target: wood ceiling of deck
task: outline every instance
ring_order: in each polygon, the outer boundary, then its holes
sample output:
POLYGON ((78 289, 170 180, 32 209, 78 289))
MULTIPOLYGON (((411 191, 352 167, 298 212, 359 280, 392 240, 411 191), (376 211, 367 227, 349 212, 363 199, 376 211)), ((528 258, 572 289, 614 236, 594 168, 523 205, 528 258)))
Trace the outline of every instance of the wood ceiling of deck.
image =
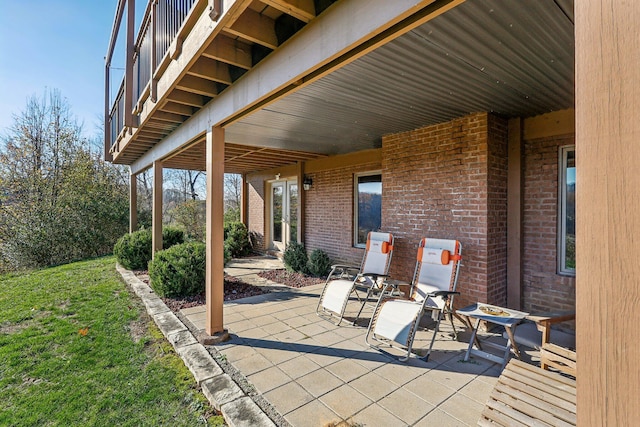
MULTIPOLYGON (((319 158, 327 156, 314 153, 243 145, 225 143, 225 173, 236 173, 241 174, 273 168, 319 158)), ((164 167, 173 169, 206 170, 206 139, 201 138, 182 151, 167 159, 163 163, 164 167)))

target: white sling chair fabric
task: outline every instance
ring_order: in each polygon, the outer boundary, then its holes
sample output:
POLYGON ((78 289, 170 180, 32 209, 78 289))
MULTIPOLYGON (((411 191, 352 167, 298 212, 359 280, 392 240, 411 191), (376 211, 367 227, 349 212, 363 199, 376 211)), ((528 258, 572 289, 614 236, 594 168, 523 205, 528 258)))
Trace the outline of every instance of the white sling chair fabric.
MULTIPOLYGON (((318 315, 331 317, 339 315, 338 325, 341 323, 350 295, 359 288, 369 290, 380 285, 380 279, 386 277, 390 265, 393 248, 393 237, 390 233, 376 232, 369 232, 365 253, 360 267, 340 265, 334 265, 323 290, 316 310, 318 315)), ((370 292, 367 291, 367 298, 370 292)))
POLYGON ((425 238, 420 241, 415 273, 412 282, 409 298, 385 298, 383 293, 380 299, 370 322, 365 340, 369 345, 380 349, 380 342, 392 346, 395 342, 407 350, 407 356, 400 359, 404 361, 409 358, 416 331, 423 312, 427 310, 432 312, 432 317, 436 323, 430 345, 424 360, 429 357, 444 311, 452 301, 457 282, 461 249, 461 244, 457 240, 429 239, 425 238), (370 338, 376 339, 377 343, 372 345, 370 338))

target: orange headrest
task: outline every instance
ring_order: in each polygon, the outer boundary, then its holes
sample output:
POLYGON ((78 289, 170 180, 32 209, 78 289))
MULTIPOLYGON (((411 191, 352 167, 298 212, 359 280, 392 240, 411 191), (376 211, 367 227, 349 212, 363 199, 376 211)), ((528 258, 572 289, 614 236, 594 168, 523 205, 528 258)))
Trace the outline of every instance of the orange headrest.
POLYGON ((435 264, 447 265, 451 260, 455 260, 460 259, 459 255, 452 255, 449 250, 432 248, 419 247, 417 256, 417 260, 422 263, 435 264))
POLYGON ((387 254, 393 250, 393 246, 389 242, 385 241, 373 240, 367 240, 366 247, 366 251, 376 252, 380 253, 387 254))

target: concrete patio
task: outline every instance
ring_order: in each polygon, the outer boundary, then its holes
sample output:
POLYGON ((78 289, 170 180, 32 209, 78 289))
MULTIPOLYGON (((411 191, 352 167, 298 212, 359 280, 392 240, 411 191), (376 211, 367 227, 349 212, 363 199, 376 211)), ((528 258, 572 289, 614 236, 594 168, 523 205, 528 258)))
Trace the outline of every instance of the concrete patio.
MULTIPOLYGON (((428 363, 414 357, 407 363, 398 362, 397 358, 368 347, 364 340, 369 313, 365 310, 361 324, 353 327, 348 320, 337 326, 317 316, 315 310, 323 284, 297 289, 275 286, 271 293, 227 303, 224 307, 224 322, 231 335, 230 340, 215 347, 222 357, 229 363, 293 426, 322 426, 342 420, 367 426, 416 425, 475 425, 487 398, 500 372, 500 366, 484 360, 473 358, 468 362, 462 361, 470 336, 461 323, 456 323, 459 332, 457 340, 452 339, 451 325, 444 321, 428 363)), ((275 259, 255 258, 232 263, 225 271, 248 282, 265 286, 270 284, 254 274, 264 268, 276 268, 281 265, 275 259)), ((195 329, 205 329, 205 306, 183 309, 182 314, 195 329)), ((429 334, 419 330, 414 347, 418 352, 428 346, 429 334)), ((359 306, 354 302, 349 304, 346 318, 353 316, 359 306)), ((502 340, 500 330, 495 334, 484 334, 481 339, 502 340)), ((536 354, 526 352, 523 357, 529 359, 536 354)), ((397 355, 401 352, 390 350, 397 355)))

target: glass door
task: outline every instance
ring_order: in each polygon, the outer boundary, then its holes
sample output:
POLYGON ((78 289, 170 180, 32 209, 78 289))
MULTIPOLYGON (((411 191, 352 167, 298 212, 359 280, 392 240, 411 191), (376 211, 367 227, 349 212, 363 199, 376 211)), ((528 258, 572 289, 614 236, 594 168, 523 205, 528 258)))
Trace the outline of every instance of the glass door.
POLYGON ((297 241, 298 207, 298 186, 296 180, 276 182, 271 184, 271 218, 270 222, 271 232, 271 247, 284 252, 287 243, 291 241, 297 241))

